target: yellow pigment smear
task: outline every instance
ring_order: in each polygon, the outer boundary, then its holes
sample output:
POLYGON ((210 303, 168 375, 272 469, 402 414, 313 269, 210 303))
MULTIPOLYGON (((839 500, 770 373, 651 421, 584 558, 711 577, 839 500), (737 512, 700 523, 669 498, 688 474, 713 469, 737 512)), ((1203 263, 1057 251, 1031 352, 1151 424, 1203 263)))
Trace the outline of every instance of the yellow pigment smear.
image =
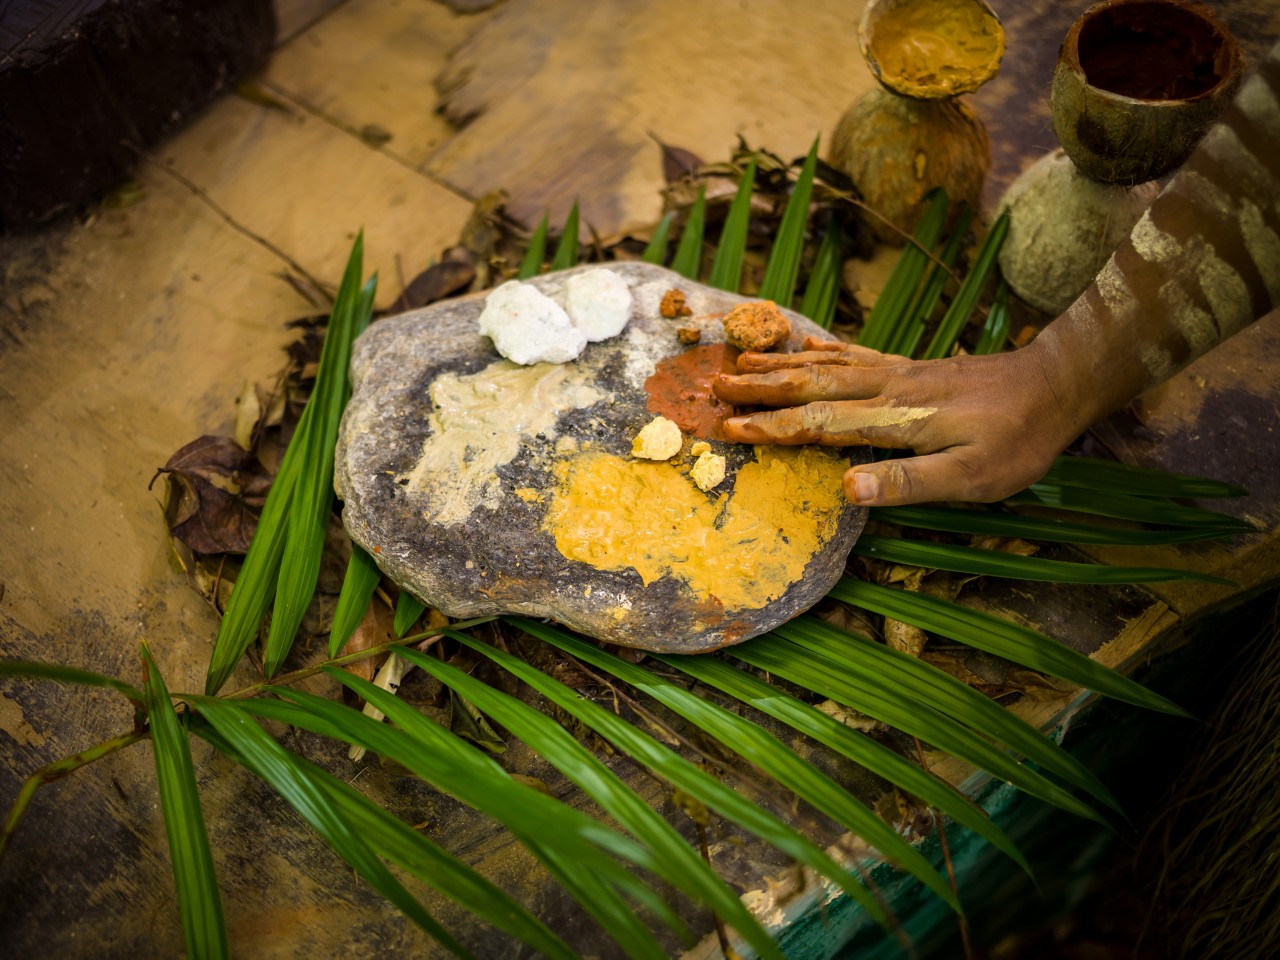
POLYGON ((900 93, 927 97, 955 95, 975 90, 993 75, 1004 51, 1004 33, 999 21, 978 3, 939 0, 925 3, 902 3, 892 6, 875 20, 870 40, 870 51, 887 83, 900 93))
POLYGON ((700 600, 718 600, 727 611, 761 608, 781 595, 800 578, 810 560, 835 533, 844 505, 841 482, 848 463, 812 447, 756 447, 756 460, 741 467, 731 492, 711 502, 673 464, 632 461, 597 451, 586 451, 555 465, 558 486, 543 522, 564 557, 607 571, 634 569, 646 585, 667 575, 682 579, 700 600))

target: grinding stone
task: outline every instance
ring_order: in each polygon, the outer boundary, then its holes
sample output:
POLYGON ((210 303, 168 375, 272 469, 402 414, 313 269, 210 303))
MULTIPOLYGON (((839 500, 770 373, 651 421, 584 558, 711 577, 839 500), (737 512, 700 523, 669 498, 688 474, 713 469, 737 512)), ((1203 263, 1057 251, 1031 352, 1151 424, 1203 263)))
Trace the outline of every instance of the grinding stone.
MULTIPOLYGON (((456 462, 428 473, 419 467, 429 442, 439 443, 439 414, 430 392, 433 382, 454 383, 458 377, 478 388, 519 369, 498 357, 490 341, 476 332, 483 301, 478 297, 443 303, 375 323, 356 342, 352 363, 353 395, 343 420, 336 456, 335 483, 347 531, 389 577, 429 605, 456 619, 503 613, 550 618, 603 641, 655 651, 701 653, 763 633, 796 616, 823 597, 843 572, 849 551, 865 523, 866 511, 839 499, 830 511, 830 537, 799 559, 804 571, 771 601, 734 609, 669 572, 645 582, 633 566, 604 569, 564 557, 547 525, 548 504, 558 495, 557 465, 584 448, 630 460, 631 438, 655 415, 647 407, 645 384, 659 361, 686 351, 674 335, 677 326, 700 326, 703 344, 724 341, 719 316, 748 299, 703 286, 662 268, 640 263, 609 264, 630 285, 634 299, 632 319, 621 336, 589 345, 577 361, 562 366, 538 365, 553 376, 512 428, 493 434, 493 442, 514 451, 468 487, 461 480, 481 453, 473 446, 458 451, 456 462), (693 316, 674 321, 660 317, 658 304, 672 287, 685 291, 693 316), (542 429, 513 438, 524 423, 536 422, 542 429)), ((733 504, 738 472, 758 458, 755 448, 712 439, 711 447, 727 459, 727 480, 704 496, 710 504, 733 504)), ((805 335, 823 335, 821 328, 788 311, 794 329, 786 349, 796 350, 805 335)), ((569 270, 531 280, 548 296, 560 299, 569 270)), ((846 463, 865 462, 865 450, 821 451, 846 463)), ((687 471, 693 460, 684 456, 650 469, 687 471)))

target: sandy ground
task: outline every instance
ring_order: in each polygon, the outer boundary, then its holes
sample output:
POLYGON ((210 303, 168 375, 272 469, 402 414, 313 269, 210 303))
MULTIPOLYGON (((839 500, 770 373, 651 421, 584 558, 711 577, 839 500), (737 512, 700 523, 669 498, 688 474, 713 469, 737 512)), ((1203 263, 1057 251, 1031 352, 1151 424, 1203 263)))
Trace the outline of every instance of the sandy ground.
MULTIPOLYGON (((277 371, 289 320, 316 312, 281 276, 290 258, 322 282, 335 283, 356 230, 366 229, 368 268, 380 271, 382 304, 456 239, 477 194, 503 186, 520 214, 563 211, 578 195, 587 220, 605 237, 648 226, 659 217, 660 158, 650 134, 713 159, 727 155, 737 134, 786 156, 800 154, 871 81, 853 37, 861 4, 835 0, 721 0, 641 3, 508 0, 487 13, 461 17, 433 0, 351 0, 283 45, 254 84, 274 105, 228 95, 153 153, 137 174, 142 199, 116 210, 100 204, 39 230, 0 239, 0 652, 82 666, 137 681, 137 643, 149 641, 172 689, 198 688, 216 629, 216 615, 169 565, 160 507, 147 482, 173 451, 203 433, 230 433, 240 387, 277 371), (443 73, 453 85, 442 115, 433 80, 443 73), (166 171, 185 177, 226 213, 222 216, 166 171), (380 149, 361 136, 371 124, 392 135, 380 149)), ((147 747, 116 757, 42 793, 0 873, 0 942, 62 956, 175 955, 181 948, 147 747)), ((329 860, 321 868, 290 853, 295 829, 284 821, 258 836, 227 824, 214 828, 228 866, 250 857, 256 865, 225 890, 237 955, 294 957, 310 944, 340 942, 353 914, 326 909, 329 860), (255 883, 293 884, 286 906, 264 904, 255 883)), ((1052 141, 1047 118, 1048 75, 1039 76, 1073 14, 1045 1, 1038 17, 1007 2, 1010 48, 1005 73, 977 98, 998 143, 993 191, 1052 141)), ((127 727, 129 712, 106 696, 9 680, 0 685, 0 803, 33 768, 127 727)), ((392 950, 422 943, 364 891, 347 886, 338 895, 392 950)), ((245 788, 241 776, 213 762, 207 769, 210 821, 245 788)), ((1240 3, 1242 22, 1276 35, 1275 13, 1252 15, 1266 5, 1240 3)))

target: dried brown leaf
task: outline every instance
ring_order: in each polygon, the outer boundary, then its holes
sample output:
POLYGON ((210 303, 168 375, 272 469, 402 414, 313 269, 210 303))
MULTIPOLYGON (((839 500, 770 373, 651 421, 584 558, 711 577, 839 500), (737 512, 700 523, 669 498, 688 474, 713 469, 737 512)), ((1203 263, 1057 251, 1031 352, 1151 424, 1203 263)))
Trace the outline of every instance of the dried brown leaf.
POLYGON ((661 148, 664 178, 669 184, 696 173, 703 164, 702 159, 689 150, 664 143, 654 135, 649 134, 661 148))
POLYGON ((262 415, 262 403, 255 384, 246 380, 236 401, 234 437, 237 444, 247 451, 252 449, 256 429, 262 415))
POLYGON ((1012 667, 1007 674, 1006 681, 1008 686, 1037 702, 1050 702, 1060 699, 1066 694, 1072 692, 1074 688, 1069 684, 1059 682, 1035 672, 1018 667, 1012 667))
POLYGON ((506 743, 495 731, 485 715, 461 694, 451 690, 451 712, 449 728, 456 735, 472 742, 491 754, 500 755, 507 749, 506 743))
POLYGON ((971 546, 977 549, 989 550, 1007 553, 1019 556, 1034 556, 1038 551, 1040 546, 1017 538, 1008 538, 993 536, 973 536, 971 546))
POLYGON ((874 719, 851 708, 828 699, 815 705, 815 709, 827 715, 852 729, 868 734, 888 729, 887 724, 874 719))
POLYGON ((513 780, 548 796, 554 796, 551 790, 544 781, 538 778, 522 774, 514 773, 508 773, 509 777, 513 780))
POLYGON ((197 554, 245 553, 256 528, 258 502, 252 502, 244 494, 244 486, 260 489, 263 470, 255 458, 229 437, 205 435, 190 443, 174 454, 157 475, 166 478, 165 514, 171 533, 197 554))
MULTIPOLYGON (((340 655, 346 655, 391 642, 394 618, 392 610, 375 596, 367 609, 361 622, 345 645, 341 648, 340 655)), ((357 676, 371 682, 386 654, 382 654, 343 665, 344 669, 357 676)))
POLYGON ((889 647, 914 657, 919 657, 923 651, 927 638, 925 632, 918 627, 892 619, 886 618, 883 627, 885 642, 889 647))
POLYGON ((876 637, 878 630, 870 615, 864 610, 833 601, 824 601, 811 611, 819 618, 845 631, 868 637, 876 637))
POLYGON ((433 265, 412 280, 401 295, 390 308, 390 313, 398 313, 422 307, 447 297, 470 285, 476 276, 476 270, 469 262, 446 260, 433 265))

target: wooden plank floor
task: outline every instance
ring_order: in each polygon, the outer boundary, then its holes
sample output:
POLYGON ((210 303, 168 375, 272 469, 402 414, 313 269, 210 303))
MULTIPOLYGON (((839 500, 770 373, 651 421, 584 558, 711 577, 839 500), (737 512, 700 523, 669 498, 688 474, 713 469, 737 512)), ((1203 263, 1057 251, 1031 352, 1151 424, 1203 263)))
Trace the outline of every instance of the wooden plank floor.
MULTIPOLYGON (((561 215, 578 196, 587 222, 604 237, 646 227, 659 217, 660 160, 651 134, 713 160, 726 156, 738 135, 787 156, 799 155, 871 81, 854 41, 861 4, 837 0, 645 0, 507 0, 484 13, 462 17, 434 0, 349 0, 287 41, 251 86, 260 96, 226 97, 164 145, 138 173, 141 200, 0 241, 0 653, 61 661, 137 680, 137 642, 150 642, 173 690, 199 687, 216 627, 215 615, 167 563, 162 517, 147 481, 172 452, 202 433, 229 433, 241 385, 277 370, 289 320, 315 311, 280 275, 292 261, 322 282, 335 283, 354 234, 363 226, 383 305, 457 237, 476 195, 504 187, 519 216, 561 215), (226 212, 221 216, 165 170, 180 174, 226 212), (439 76, 450 86, 443 103, 432 84, 439 76)), ((183 950, 148 747, 142 745, 43 790, 0 870, 0 953, 70 957, 178 955, 183 950)), ((268 791, 206 751, 197 756, 235 954, 246 957, 427 955, 432 945, 348 873, 268 791)), ((1112 438, 1136 459, 1255 484, 1259 494, 1241 504, 1264 528, 1246 551, 1221 549, 1171 551, 1168 562, 1211 565, 1251 587, 1277 576, 1280 488, 1258 474, 1280 460, 1274 321, 1142 402, 1147 424, 1177 444, 1112 438)), ((1047 66, 1079 4, 1005 2, 1010 50, 1002 76, 975 99, 992 129, 999 185, 1050 145, 1047 66)), ((0 687, 0 803, 6 804, 30 770, 128 727, 128 711, 105 695, 6 680, 0 687)), ((574 927, 577 910, 546 883, 524 855, 477 818, 370 763, 358 771, 336 756, 327 761, 412 822, 423 822, 554 921, 574 927)), ((1072 638, 1116 665, 1138 658, 1172 625, 1227 595, 1164 586, 1150 591, 1100 592, 1072 638)), ((716 847, 717 863, 767 907, 782 864, 726 835, 716 847)), ((1255 55, 1280 33, 1280 12, 1261 0, 1232 0, 1223 12, 1255 55)), ((1067 615, 1072 601, 991 594, 974 601, 1036 624, 1067 615)), ((619 768, 657 807, 671 809, 671 797, 624 763, 619 768)), ((511 762, 568 793, 533 757, 515 755, 511 762)), ((1065 701, 1027 706, 1028 715, 1046 724, 1067 707, 1065 701)), ((460 912, 440 904, 441 918, 468 927, 460 912)), ((580 949, 604 951, 584 926, 580 949)), ((708 917, 691 915, 696 930, 708 932, 708 917)))

